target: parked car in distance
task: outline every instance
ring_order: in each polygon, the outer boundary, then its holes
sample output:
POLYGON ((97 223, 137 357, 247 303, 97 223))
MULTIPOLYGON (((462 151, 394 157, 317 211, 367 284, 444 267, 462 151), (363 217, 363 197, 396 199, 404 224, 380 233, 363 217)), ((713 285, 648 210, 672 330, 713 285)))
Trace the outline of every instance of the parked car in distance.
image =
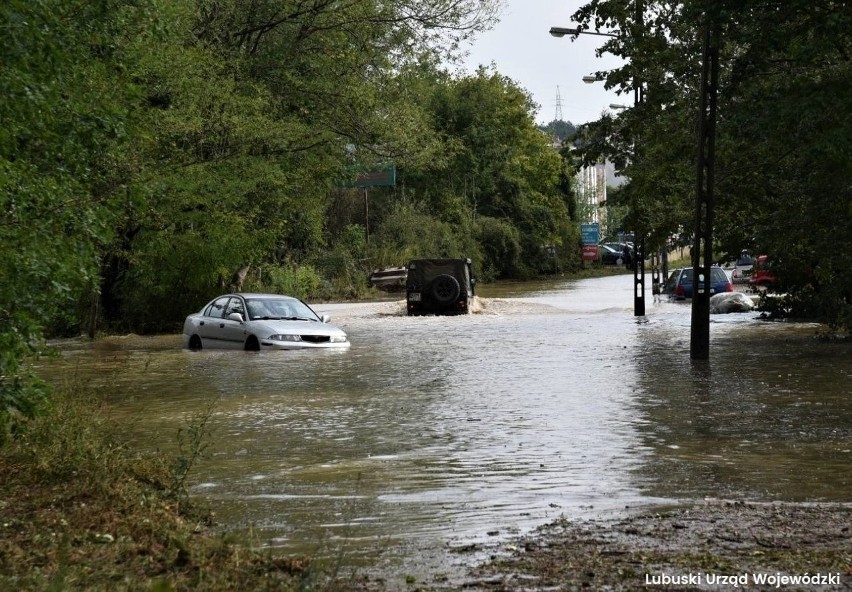
POLYGON ((734 263, 731 273, 731 279, 733 283, 747 283, 752 273, 754 261, 754 258, 744 249, 734 263))
POLYGON ((606 243, 602 243, 602 246, 606 246, 619 254, 622 261, 618 265, 625 263, 632 263, 635 253, 635 245, 629 242, 621 243, 608 242, 606 243), (625 251, 629 256, 629 261, 625 255, 625 251))
POLYGON ((476 280, 473 275, 471 259, 419 259, 410 261, 408 265, 406 292, 407 312, 409 316, 428 314, 440 314, 444 315, 467 314, 474 296, 476 280))
POLYGON ((220 296, 207 303, 199 312, 191 314, 185 320, 182 338, 184 347, 194 350, 213 348, 223 349, 264 350, 285 350, 323 348, 348 348, 350 343, 344 331, 328 323, 330 319, 327 315, 319 316, 307 304, 296 298, 284 295, 245 293, 233 293, 220 296))
POLYGON ((370 283, 379 290, 390 292, 400 292, 405 289, 407 274, 407 269, 403 266, 387 267, 373 270, 369 277, 370 283))
POLYGON ((624 262, 623 254, 620 250, 616 250, 609 245, 605 244, 599 245, 600 259, 601 263, 605 265, 622 265, 624 262))
MULTIPOLYGON (((681 300, 693 298, 693 267, 675 269, 670 274, 663 288, 663 293, 676 300, 681 300)), ((733 292, 733 285, 727 275, 721 267, 711 266, 710 291, 710 295, 726 292, 733 292)))
POLYGON ((764 287, 768 286, 776 281, 776 277, 769 271, 769 261, 767 255, 761 255, 755 259, 752 273, 749 279, 749 284, 754 287, 764 287))

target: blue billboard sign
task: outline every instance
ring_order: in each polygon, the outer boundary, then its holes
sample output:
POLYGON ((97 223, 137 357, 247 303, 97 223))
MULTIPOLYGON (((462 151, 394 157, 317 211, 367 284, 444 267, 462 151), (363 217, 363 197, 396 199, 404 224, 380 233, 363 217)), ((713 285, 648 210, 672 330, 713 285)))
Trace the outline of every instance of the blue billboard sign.
POLYGON ((585 223, 580 225, 581 237, 583 245, 597 245, 600 240, 600 227, 599 223, 585 223))

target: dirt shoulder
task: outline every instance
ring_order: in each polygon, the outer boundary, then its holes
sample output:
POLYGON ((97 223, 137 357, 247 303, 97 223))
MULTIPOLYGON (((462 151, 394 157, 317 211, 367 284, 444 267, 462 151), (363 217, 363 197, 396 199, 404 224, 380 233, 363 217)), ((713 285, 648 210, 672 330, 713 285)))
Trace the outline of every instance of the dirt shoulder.
POLYGON ((490 562, 476 569, 462 587, 471 590, 748 590, 823 591, 852 590, 852 505, 721 502, 707 502, 656 511, 619 519, 553 523, 506 547, 506 556, 493 556, 490 562))

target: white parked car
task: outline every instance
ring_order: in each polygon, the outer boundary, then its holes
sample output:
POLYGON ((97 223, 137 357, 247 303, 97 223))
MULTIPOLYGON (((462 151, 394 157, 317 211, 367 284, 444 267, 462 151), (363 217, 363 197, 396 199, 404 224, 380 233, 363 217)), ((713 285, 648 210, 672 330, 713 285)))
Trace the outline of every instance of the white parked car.
POLYGON ((350 345, 346 332, 328 323, 328 315, 319 316, 305 303, 294 297, 271 294, 235 293, 219 296, 204 306, 199 312, 189 315, 185 321, 182 335, 184 347, 194 350, 217 348, 253 350, 279 350, 321 348, 344 348, 350 345))
POLYGON ((734 263, 733 269, 731 272, 731 279, 733 283, 748 283, 753 270, 754 259, 745 249, 734 263))

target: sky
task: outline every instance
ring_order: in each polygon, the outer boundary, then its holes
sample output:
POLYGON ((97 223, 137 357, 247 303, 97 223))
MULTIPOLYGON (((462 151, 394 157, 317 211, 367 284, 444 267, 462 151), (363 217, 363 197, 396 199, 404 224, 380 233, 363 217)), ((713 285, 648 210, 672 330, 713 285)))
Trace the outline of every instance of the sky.
POLYGON ((557 94, 561 99, 561 119, 578 124, 598 119, 603 110, 609 110, 609 104, 632 104, 632 98, 605 90, 602 82, 591 84, 583 83, 582 77, 600 70, 606 70, 619 66, 620 60, 610 54, 598 59, 594 52, 607 39, 590 35, 581 35, 573 42, 569 36, 558 38, 548 35, 551 26, 573 27, 577 24, 569 17, 588 0, 506 0, 499 24, 493 29, 478 36, 469 48, 469 54, 464 63, 464 69, 471 73, 481 64, 487 66, 494 62, 497 71, 509 78, 532 95, 533 101, 539 105, 535 120, 539 123, 549 123, 557 117, 557 94))

